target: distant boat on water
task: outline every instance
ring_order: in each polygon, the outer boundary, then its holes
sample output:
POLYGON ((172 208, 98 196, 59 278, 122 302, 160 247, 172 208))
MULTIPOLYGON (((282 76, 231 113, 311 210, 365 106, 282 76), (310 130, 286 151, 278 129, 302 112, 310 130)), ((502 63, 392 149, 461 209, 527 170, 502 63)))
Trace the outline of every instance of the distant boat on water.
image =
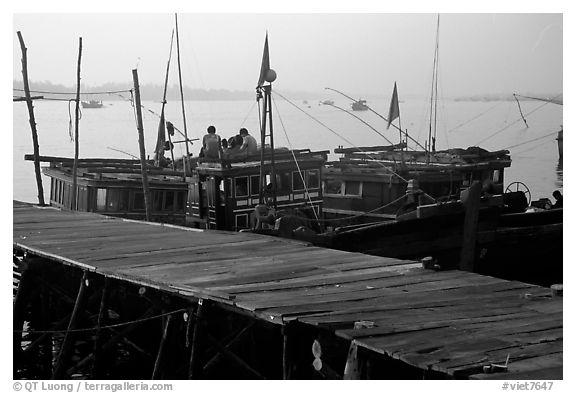
POLYGON ((352 110, 355 111, 364 111, 369 109, 367 105, 366 100, 360 99, 359 100, 353 103, 352 104, 352 110))
POLYGON ((102 101, 98 100, 92 100, 88 101, 82 101, 81 103, 83 108, 102 108, 104 105, 102 101))

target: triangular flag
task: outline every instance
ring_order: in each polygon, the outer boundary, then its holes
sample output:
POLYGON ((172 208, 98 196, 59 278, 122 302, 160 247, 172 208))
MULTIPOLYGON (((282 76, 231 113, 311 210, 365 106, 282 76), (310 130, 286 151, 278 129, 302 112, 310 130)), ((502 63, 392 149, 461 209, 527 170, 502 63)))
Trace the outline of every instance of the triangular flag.
POLYGON ((164 111, 162 111, 159 124, 158 131, 157 141, 155 149, 155 158, 154 158, 156 166, 160 166, 160 164, 164 157, 164 148, 166 140, 165 135, 165 122, 164 111))
POLYGON ((266 36, 263 55, 260 74, 257 86, 259 87, 263 85, 265 81, 266 77, 267 74, 270 69, 269 53, 268 44, 268 37, 266 33, 266 36))
POLYGON ((398 99, 396 82, 395 81, 394 88, 392 98, 390 105, 388 119, 388 124, 387 129, 389 128, 391 124, 395 119, 399 117, 400 114, 399 107, 398 99))

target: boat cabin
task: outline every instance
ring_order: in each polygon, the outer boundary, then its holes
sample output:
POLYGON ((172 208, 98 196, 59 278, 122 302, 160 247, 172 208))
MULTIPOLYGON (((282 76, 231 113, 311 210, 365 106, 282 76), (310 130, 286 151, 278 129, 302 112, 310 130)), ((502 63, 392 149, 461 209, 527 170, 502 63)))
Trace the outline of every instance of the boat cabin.
MULTIPOLYGON (((78 163, 76 203, 72 203, 73 174, 73 159, 58 157, 41 157, 41 161, 50 163, 50 166, 43 168, 43 173, 51 179, 50 192, 50 205, 64 209, 98 213, 115 217, 142 220, 146 219, 146 212, 141 171, 140 173, 140 160, 97 159, 80 159, 78 163)), ((185 225, 186 219, 186 204, 188 188, 182 173, 154 167, 150 160, 147 174, 150 193, 152 221, 180 225, 185 225)), ((26 159, 34 159, 27 155, 26 159)))
POLYGON ((187 220, 187 225, 193 227, 236 231, 254 227, 254 212, 256 207, 264 205, 279 212, 297 212, 311 218, 322 214, 322 191, 321 182, 323 166, 327 159, 328 151, 313 152, 307 149, 301 150, 275 149, 273 153, 268 149, 262 162, 260 154, 234 159, 219 159, 197 158, 194 164, 191 177, 187 178, 189 186, 187 220), (265 180, 262 188, 260 178, 265 180))
POLYGON ((335 221, 335 225, 351 225, 395 219, 399 211, 405 204, 409 184, 414 185, 435 200, 425 201, 429 203, 457 198, 461 190, 477 179, 486 185, 486 191, 495 194, 503 194, 504 169, 512 164, 508 151, 489 152, 480 148, 456 149, 434 152, 428 158, 424 152, 393 150, 381 147, 343 148, 335 149, 335 153, 343 154, 340 159, 326 164, 323 177, 324 199, 324 217, 333 220, 347 218, 341 222, 335 221))

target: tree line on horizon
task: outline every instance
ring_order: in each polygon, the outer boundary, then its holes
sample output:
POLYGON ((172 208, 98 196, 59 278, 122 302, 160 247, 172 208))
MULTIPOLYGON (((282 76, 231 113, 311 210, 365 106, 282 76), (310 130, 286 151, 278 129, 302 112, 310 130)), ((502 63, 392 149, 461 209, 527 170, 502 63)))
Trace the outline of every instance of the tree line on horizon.
MULTIPOLYGON (((184 99, 194 101, 230 101, 251 100, 255 99, 255 91, 242 91, 222 89, 207 89, 183 87, 184 99)), ((132 90, 133 85, 122 83, 108 83, 97 86, 87 86, 81 85, 81 100, 91 100, 114 101, 125 100, 129 98, 129 93, 105 93, 132 90), (103 93, 105 94, 92 94, 94 93, 103 93)), ((29 81, 30 91, 46 92, 59 94, 35 93, 31 95, 42 95, 46 98, 74 98, 76 93, 76 88, 59 84, 55 84, 49 81, 29 81), (67 93, 64 97, 61 93, 67 93)), ((454 101, 511 101, 515 99, 512 93, 481 94, 453 97, 454 101)), ((162 101, 164 87, 156 84, 145 84, 140 86, 141 99, 145 101, 162 101)), ((292 99, 321 100, 326 99, 326 93, 298 91, 282 92, 292 99)), ((178 85, 172 85, 167 88, 167 100, 173 101, 180 100, 180 91, 178 85)), ((562 93, 537 93, 525 92, 520 95, 548 98, 562 96, 562 93)), ((13 96, 24 96, 22 81, 13 80, 13 96)), ((370 99, 390 98, 384 95, 379 96, 373 95, 364 97, 370 99)), ((520 101, 526 99, 519 97, 520 101)))

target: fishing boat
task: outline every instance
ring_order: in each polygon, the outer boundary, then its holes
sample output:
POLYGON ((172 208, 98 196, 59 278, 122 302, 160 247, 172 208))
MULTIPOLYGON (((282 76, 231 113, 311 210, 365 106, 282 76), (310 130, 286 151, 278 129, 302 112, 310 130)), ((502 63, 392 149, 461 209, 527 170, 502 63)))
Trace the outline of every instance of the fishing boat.
POLYGON ((333 153, 342 154, 339 160, 328 162, 323 171, 324 193, 324 208, 325 218, 332 221, 335 226, 359 224, 395 219, 399 210, 405 205, 409 181, 416 182, 428 201, 457 199, 461 190, 477 179, 491 188, 493 193, 502 193, 504 189, 504 169, 511 166, 510 154, 506 150, 490 152, 477 147, 470 147, 466 149, 451 149, 430 153, 404 150, 406 143, 387 146, 373 146, 335 149, 333 153))
MULTIPOLYGON (((77 171, 75 197, 73 171, 74 159, 62 157, 41 156, 38 161, 50 164, 43 168, 44 175, 50 178, 50 204, 61 209, 96 213, 116 217, 139 220, 146 220, 146 207, 142 179, 140 160, 100 158, 85 158, 77 160, 77 171)), ((145 164, 150 193, 150 221, 186 225, 186 204, 188 192, 188 184, 181 173, 154 166, 154 162, 150 160, 145 164)), ((33 155, 26 155, 24 159, 34 161, 33 155)))
MULTIPOLYGON (((254 155, 231 159, 218 159, 196 158, 190 161, 191 173, 187 180, 189 186, 187 218, 187 225, 198 228, 238 231, 258 227, 265 217, 271 217, 276 211, 282 211, 285 215, 306 217, 311 219, 322 215, 322 200, 321 173, 329 151, 293 150, 265 147, 265 151, 254 155)), ((264 227, 274 226, 274 220, 270 220, 264 227)))
POLYGON ((102 108, 104 105, 102 101, 98 100, 91 100, 87 101, 81 101, 82 107, 85 108, 102 108))
POLYGON ((352 103, 352 110, 355 111, 365 111, 369 109, 366 100, 360 99, 352 103))

